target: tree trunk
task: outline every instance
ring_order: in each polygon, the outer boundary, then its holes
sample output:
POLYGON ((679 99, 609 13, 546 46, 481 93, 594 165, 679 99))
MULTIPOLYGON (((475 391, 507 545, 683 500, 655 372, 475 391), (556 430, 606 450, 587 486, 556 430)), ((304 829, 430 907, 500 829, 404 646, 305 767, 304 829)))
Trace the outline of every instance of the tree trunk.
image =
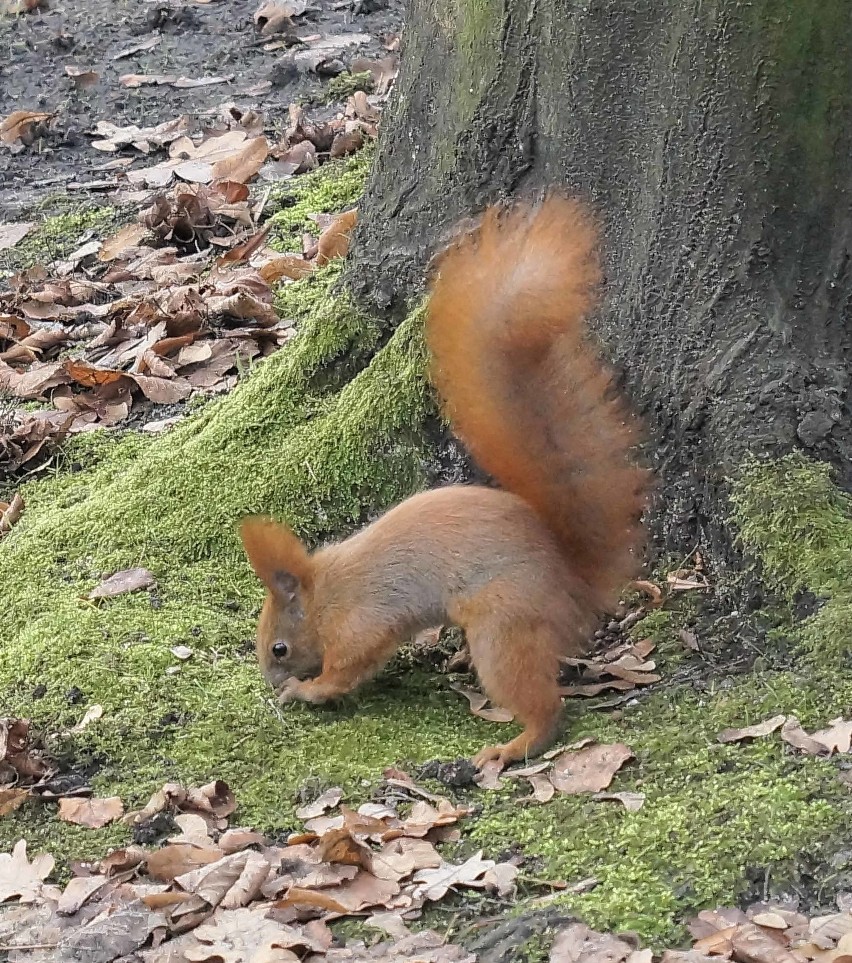
POLYGON ((840 466, 843 484, 852 483, 852 442, 847 395, 852 349, 850 330, 850 182, 852 178, 852 7, 844 0, 663 0, 412 0, 399 79, 388 111, 348 274, 356 294, 386 310, 413 292, 429 255, 450 224, 500 197, 560 184, 591 201, 603 223, 607 293, 596 323, 608 354, 625 375, 625 386, 650 427, 654 462, 662 475, 658 533, 667 549, 680 550, 700 537, 724 557, 731 549, 723 523, 724 478, 748 454, 779 454, 799 446, 840 466))

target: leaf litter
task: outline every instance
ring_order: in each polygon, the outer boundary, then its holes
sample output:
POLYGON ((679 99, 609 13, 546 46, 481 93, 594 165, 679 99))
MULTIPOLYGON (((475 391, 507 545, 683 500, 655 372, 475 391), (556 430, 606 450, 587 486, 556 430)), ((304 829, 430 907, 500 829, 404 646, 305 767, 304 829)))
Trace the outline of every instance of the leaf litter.
MULTIPOLYGON (((489 890, 499 899, 512 900, 520 871, 514 862, 494 862, 478 851, 459 864, 446 860, 436 848, 439 830, 471 812, 439 796, 436 805, 421 799, 407 815, 393 806, 368 802, 355 811, 340 804, 340 789, 333 788, 305 807, 320 814, 339 806, 339 826, 295 834, 279 844, 249 829, 228 829, 216 812, 233 813, 235 799, 224 783, 215 782, 197 789, 166 785, 133 819, 198 803, 202 812, 177 815, 183 832, 154 850, 131 845, 94 863, 76 865, 77 874, 62 889, 47 882, 55 861, 46 853, 30 859, 23 839, 0 859, 0 947, 12 963, 80 959, 183 963, 195 961, 359 961, 476 963, 477 956, 432 930, 410 931, 425 907, 460 889, 489 890), (370 946, 358 939, 342 945, 328 926, 334 919, 356 915, 387 936, 370 946)), ((745 963, 848 963, 852 955, 852 914, 847 910, 809 918, 790 904, 756 903, 745 909, 704 910, 689 922, 692 948, 655 951, 638 947, 634 936, 599 932, 578 921, 557 928, 549 955, 551 963, 706 963, 719 959, 745 963)), ((567 751, 579 754, 595 746, 591 743, 567 751)))
MULTIPOLYGON (((359 90, 334 117, 322 121, 311 119, 302 108, 291 104, 287 129, 272 138, 261 114, 230 105, 218 112, 216 121, 198 134, 188 114, 147 128, 101 120, 92 127, 93 147, 110 154, 130 150, 143 158, 165 150, 169 158, 138 170, 115 167, 116 188, 124 184, 146 203, 136 219, 102 242, 91 240, 49 270, 40 264, 12 276, 0 290, 0 392, 18 404, 36 401, 45 405, 40 411, 15 406, 0 422, 0 472, 8 474, 44 470, 54 449, 70 434, 121 425, 141 402, 149 406, 180 404, 194 396, 229 392, 242 370, 281 347, 294 335, 291 321, 277 316, 273 306, 273 285, 298 280, 334 258, 345 256, 358 211, 345 211, 325 224, 319 240, 302 255, 282 255, 268 246, 262 218, 265 199, 253 199, 249 181, 291 177, 356 150, 375 138, 385 94, 368 95, 359 90)), ((52 119, 45 113, 19 112, 4 121, 1 136, 9 143, 25 142, 32 127, 52 119)), ((11 247, 25 236, 33 224, 23 222, 0 228, 0 245, 11 247)), ((0 505, 0 536, 17 521, 17 502, 0 505)), ((167 430, 180 418, 162 419, 154 430, 167 430)))
POLYGON ((274 843, 252 830, 226 828, 236 804, 230 789, 220 781, 195 789, 167 783, 141 810, 128 814, 124 820, 137 826, 162 812, 172 812, 182 831, 155 850, 130 845, 87 867, 62 890, 45 882, 54 865, 49 855, 28 859, 23 841, 11 853, 0 855, 0 899, 17 901, 0 912, 0 939, 11 960, 73 959, 82 947, 98 947, 97 959, 107 961, 127 956, 153 963, 182 961, 272 959, 350 960, 382 959, 471 960, 476 959, 433 932, 409 933, 404 921, 417 919, 426 905, 460 889, 488 890, 505 899, 513 895, 518 866, 487 859, 480 852, 457 864, 444 859, 436 847, 442 831, 472 811, 442 798, 416 801, 407 813, 388 805, 366 803, 356 811, 340 804, 340 790, 331 790, 304 808, 315 814, 339 807, 336 823, 293 835, 284 843, 274 843), (352 914, 378 917, 378 925, 393 936, 368 949, 364 944, 337 945, 327 923, 352 914), (19 903, 33 904, 23 916, 19 903))

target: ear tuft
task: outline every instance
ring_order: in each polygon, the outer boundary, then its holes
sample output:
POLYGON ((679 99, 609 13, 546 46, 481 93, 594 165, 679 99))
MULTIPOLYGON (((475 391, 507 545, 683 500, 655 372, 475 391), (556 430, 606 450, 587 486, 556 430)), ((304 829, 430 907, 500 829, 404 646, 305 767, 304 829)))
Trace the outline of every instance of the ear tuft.
POLYGON ((311 560, 303 544, 289 527, 265 516, 251 516, 243 519, 240 525, 240 534, 244 549, 255 572, 271 593, 292 597, 299 587, 307 588, 312 580, 312 565, 311 560))

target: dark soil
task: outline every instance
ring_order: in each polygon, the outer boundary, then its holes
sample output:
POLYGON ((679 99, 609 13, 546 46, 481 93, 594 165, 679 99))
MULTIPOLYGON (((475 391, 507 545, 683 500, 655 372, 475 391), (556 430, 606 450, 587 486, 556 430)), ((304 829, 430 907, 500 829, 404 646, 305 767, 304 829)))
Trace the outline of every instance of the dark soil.
MULTIPOLYGON (((3 200, 1 220, 15 220, 48 194, 71 189, 85 198, 92 193, 82 185, 106 178, 101 167, 116 157, 91 148, 91 131, 101 119, 119 125, 153 126, 186 113, 201 126, 212 121, 221 105, 230 102, 261 112, 274 128, 286 126, 288 105, 296 100, 303 105, 324 102, 328 77, 321 77, 295 62, 298 46, 265 52, 263 46, 284 36, 261 37, 253 18, 261 0, 213 0, 209 3, 124 0, 45 0, 34 13, 9 15, 0 4, 0 121, 16 110, 55 112, 57 117, 33 144, 17 153, 0 144, 0 190, 3 200), (167 74, 192 78, 234 75, 229 83, 186 89, 163 86, 123 87, 118 80, 124 74, 167 74), (67 66, 98 73, 99 80, 89 89, 80 89, 66 72, 67 66), (115 54, 155 37, 161 38, 154 48, 114 61, 115 54)), ((373 0, 369 3, 311 0, 308 11, 294 19, 294 34, 299 37, 370 34, 370 42, 354 46, 343 45, 328 53, 347 67, 355 57, 376 58, 387 55, 380 38, 401 30, 403 0, 373 0)), ((137 166, 153 162, 129 148, 137 166)))

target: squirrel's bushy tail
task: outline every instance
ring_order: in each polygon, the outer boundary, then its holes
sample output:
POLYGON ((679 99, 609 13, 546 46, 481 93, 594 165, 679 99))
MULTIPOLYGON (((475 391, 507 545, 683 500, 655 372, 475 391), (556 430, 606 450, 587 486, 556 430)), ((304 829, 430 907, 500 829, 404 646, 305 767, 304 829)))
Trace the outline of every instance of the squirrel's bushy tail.
POLYGON ((600 612, 607 611, 634 573, 642 537, 641 518, 649 475, 631 461, 629 451, 637 441, 635 423, 613 389, 611 376, 587 338, 584 318, 593 305, 600 275, 595 228, 579 203, 554 193, 539 204, 489 208, 475 229, 456 239, 436 260, 426 334, 433 361, 433 380, 445 403, 445 413, 479 465, 505 487, 528 502, 554 532, 576 575, 590 587, 590 603, 600 612))

